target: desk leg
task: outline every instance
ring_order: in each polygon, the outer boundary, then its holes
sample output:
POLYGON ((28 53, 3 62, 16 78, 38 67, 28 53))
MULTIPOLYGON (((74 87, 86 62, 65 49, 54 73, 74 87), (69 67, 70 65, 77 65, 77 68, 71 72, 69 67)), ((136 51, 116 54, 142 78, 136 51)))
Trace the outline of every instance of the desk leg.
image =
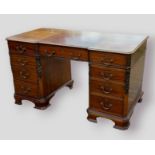
POLYGON ((130 124, 129 120, 125 121, 116 121, 115 119, 114 124, 115 122, 114 128, 122 130, 125 130, 129 128, 130 124))
POLYGON ((65 86, 69 87, 71 90, 73 87, 74 81, 71 81, 70 83, 65 86))
POLYGON ((87 119, 91 122, 97 123, 97 116, 90 114, 89 113, 87 119))

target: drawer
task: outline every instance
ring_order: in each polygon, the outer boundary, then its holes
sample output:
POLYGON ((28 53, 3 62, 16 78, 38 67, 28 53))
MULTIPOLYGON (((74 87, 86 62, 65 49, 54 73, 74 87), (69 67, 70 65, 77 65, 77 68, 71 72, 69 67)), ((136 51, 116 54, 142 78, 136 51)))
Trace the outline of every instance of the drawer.
POLYGON ((22 81, 15 80, 15 93, 20 95, 34 97, 38 97, 38 86, 34 84, 22 82, 22 81))
POLYGON ((13 76, 14 74, 14 79, 22 80, 23 81, 28 82, 37 83, 37 76, 36 67, 30 66, 32 67, 25 66, 27 67, 21 67, 14 65, 13 67, 12 65, 13 76))
POLYGON ((16 55, 11 55, 10 57, 12 66, 13 65, 17 65, 22 67, 31 66, 36 66, 36 61, 35 57, 26 56, 16 55))
POLYGON ((124 96, 125 92, 124 85, 122 84, 118 84, 108 81, 104 81, 91 79, 90 82, 90 92, 95 92, 101 94, 113 96, 117 97, 121 97, 122 98, 124 96))
POLYGON ((90 68, 90 76, 93 77, 105 80, 111 80, 120 82, 124 83, 125 81, 125 75, 126 71, 122 69, 112 68, 108 67, 96 66, 91 65, 90 68))
POLYGON ((94 63, 100 64, 105 66, 109 66, 113 65, 114 66, 127 66, 128 64, 127 65, 127 60, 128 56, 126 55, 121 54, 117 54, 102 52, 90 52, 90 60, 93 64, 94 63))
POLYGON ((98 96, 94 95, 90 95, 90 108, 94 109, 100 112, 109 113, 120 116, 123 115, 123 101, 109 98, 105 97, 98 96))
POLYGON ((57 46, 41 45, 39 48, 39 50, 41 54, 41 55, 49 57, 55 56, 58 57, 66 58, 76 60, 88 61, 88 51, 86 49, 74 48, 63 47, 57 46))
POLYGON ((15 54, 26 55, 34 56, 35 54, 36 48, 36 44, 27 43, 19 42, 14 42, 10 41, 8 42, 9 48, 9 50, 11 54, 15 54))

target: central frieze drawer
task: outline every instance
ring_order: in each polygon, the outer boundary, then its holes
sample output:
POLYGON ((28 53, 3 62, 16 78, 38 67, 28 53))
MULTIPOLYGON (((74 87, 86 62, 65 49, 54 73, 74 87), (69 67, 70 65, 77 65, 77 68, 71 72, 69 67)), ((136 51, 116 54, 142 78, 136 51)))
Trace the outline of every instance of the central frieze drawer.
POLYGON ((103 81, 91 79, 90 82, 90 92, 95 92, 100 94, 111 95, 109 96, 123 97, 125 93, 125 88, 123 87, 126 87, 122 84, 117 84, 109 81, 107 82, 108 81, 103 81))
POLYGON ((70 48, 58 46, 41 45, 40 45, 39 50, 39 51, 42 56, 53 57, 51 56, 66 58, 74 60, 77 60, 88 61, 88 51, 86 49, 76 48, 70 48))

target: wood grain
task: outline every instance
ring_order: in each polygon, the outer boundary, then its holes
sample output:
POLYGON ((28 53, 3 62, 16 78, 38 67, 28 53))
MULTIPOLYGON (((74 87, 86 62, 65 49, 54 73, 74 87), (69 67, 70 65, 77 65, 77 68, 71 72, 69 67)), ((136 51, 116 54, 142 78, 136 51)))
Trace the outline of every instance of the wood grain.
POLYGON ((89 106, 87 110, 88 114, 88 120, 95 122, 97 122, 97 117, 102 117, 110 119, 115 123, 114 127, 118 129, 127 129, 130 124, 130 118, 133 112, 136 103, 142 101, 142 85, 144 65, 145 55, 147 36, 141 35, 108 34, 106 33, 67 30, 43 28, 13 36, 8 38, 8 42, 11 65, 13 75, 15 90, 15 104, 22 104, 22 100, 28 100, 32 101, 37 109, 46 109, 49 105, 49 101, 61 87, 67 86, 71 89, 73 86, 73 81, 71 75, 71 60, 85 61, 89 63, 89 106))
POLYGON ((40 28, 35 30, 27 32, 7 38, 7 40, 12 40, 20 42, 35 43, 39 43, 46 44, 63 46, 72 47, 82 48, 90 50, 102 51, 107 52, 121 53, 125 54, 129 54, 133 53, 147 40, 148 36, 144 35, 123 34, 105 33, 100 32, 82 31, 70 30, 58 29, 52 28, 54 29, 44 28, 40 28))

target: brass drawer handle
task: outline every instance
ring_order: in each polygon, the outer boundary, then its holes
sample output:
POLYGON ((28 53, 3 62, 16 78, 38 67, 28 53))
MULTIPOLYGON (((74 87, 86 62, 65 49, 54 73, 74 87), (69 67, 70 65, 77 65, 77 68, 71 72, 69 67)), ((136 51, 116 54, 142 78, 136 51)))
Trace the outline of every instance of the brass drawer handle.
POLYGON ((17 61, 19 62, 21 66, 25 66, 28 62, 27 60, 21 59, 17 61))
POLYGON ((27 63, 28 62, 24 62, 20 63, 22 65, 20 66, 25 66, 27 63))
POLYGON ((106 59, 102 59, 101 62, 102 63, 105 65, 109 65, 114 62, 114 59, 112 58, 104 58, 106 59))
POLYGON ((56 52, 55 51, 51 51, 51 52, 45 51, 47 56, 47 57, 51 57, 56 55, 56 52))
POLYGON ((29 75, 29 73, 27 73, 24 71, 20 71, 20 76, 24 79, 28 79, 29 75))
POLYGON ((26 48, 21 45, 17 45, 16 48, 17 51, 22 54, 22 53, 26 52, 26 48))
POLYGON ((72 55, 72 59, 75 60, 80 60, 81 54, 78 54, 75 58, 72 52, 73 57, 72 55))
POLYGON ((102 101, 104 102, 100 102, 100 104, 104 110, 110 110, 112 108, 113 104, 106 101, 102 101))
POLYGON ((27 93, 31 92, 31 88, 27 88, 23 86, 21 87, 23 94, 29 94, 27 93))
POLYGON ((104 92, 102 93, 109 94, 110 94, 113 89, 111 88, 105 88, 105 86, 101 86, 100 89, 104 92))
POLYGON ((109 80, 113 77, 113 74, 109 73, 106 73, 102 72, 99 74, 104 78, 102 79, 109 80))

